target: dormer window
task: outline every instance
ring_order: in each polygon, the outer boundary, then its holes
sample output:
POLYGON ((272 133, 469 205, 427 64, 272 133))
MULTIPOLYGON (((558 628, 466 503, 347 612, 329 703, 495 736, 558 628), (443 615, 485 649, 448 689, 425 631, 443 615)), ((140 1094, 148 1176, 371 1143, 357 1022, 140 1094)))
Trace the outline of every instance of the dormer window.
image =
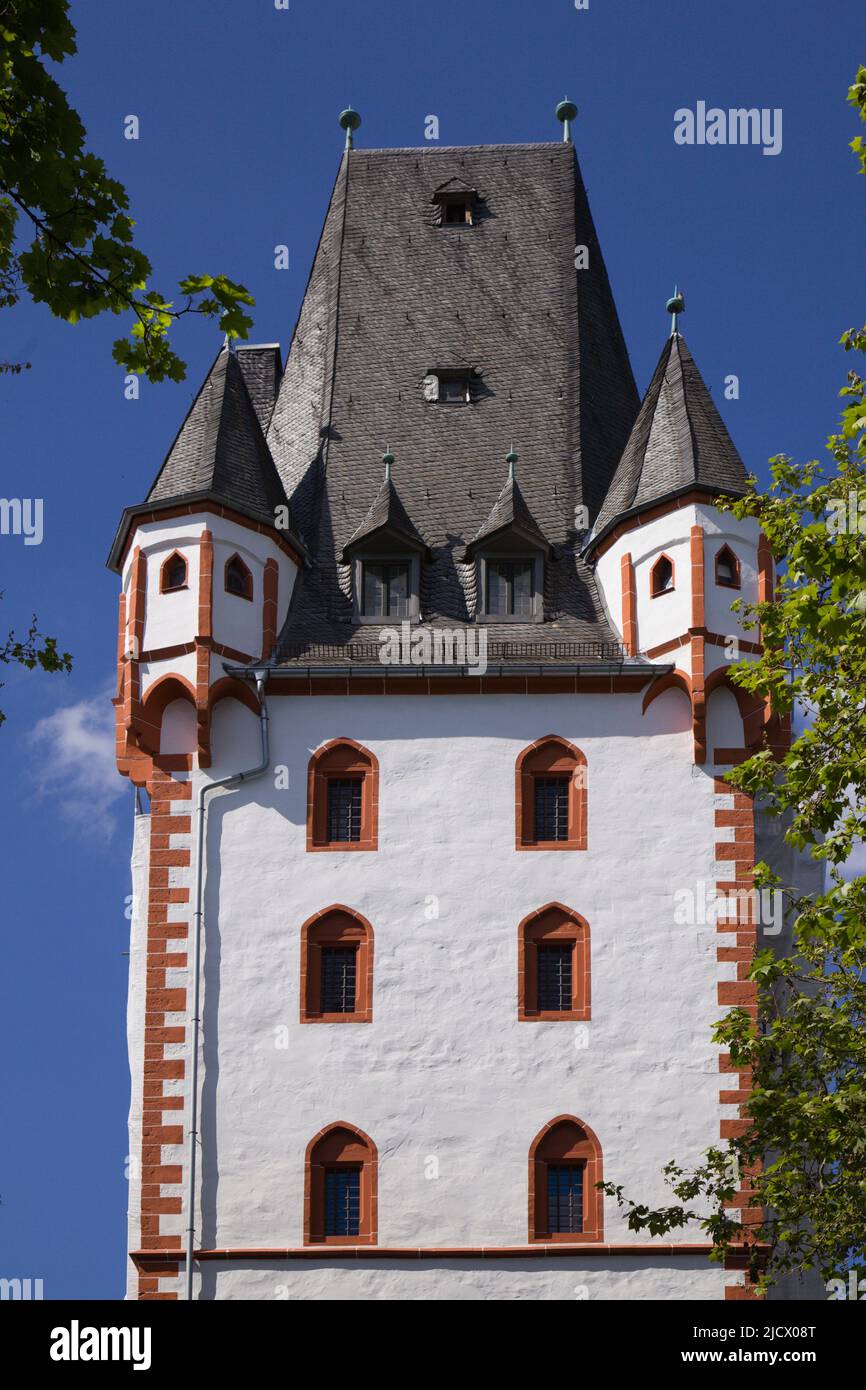
POLYGON ((478 204, 478 192, 460 179, 454 178, 437 188, 431 201, 438 206, 438 215, 436 219, 440 227, 463 227, 472 226, 476 220, 478 204))
POLYGON ((409 616, 411 592, 412 561, 408 559, 386 560, 360 560, 359 565, 361 580, 361 608, 364 618, 404 618, 409 616))
POLYGON ((442 205, 442 219, 443 225, 466 224, 472 225, 472 202, 464 195, 447 199, 442 205))
POLYGON ((425 399, 442 404, 467 404, 472 402, 472 373, 464 369, 435 369, 426 376, 423 383, 425 399))
POLYGON ((534 563, 532 559, 491 560, 485 563, 485 611, 489 617, 532 618, 534 596, 533 573, 534 563))

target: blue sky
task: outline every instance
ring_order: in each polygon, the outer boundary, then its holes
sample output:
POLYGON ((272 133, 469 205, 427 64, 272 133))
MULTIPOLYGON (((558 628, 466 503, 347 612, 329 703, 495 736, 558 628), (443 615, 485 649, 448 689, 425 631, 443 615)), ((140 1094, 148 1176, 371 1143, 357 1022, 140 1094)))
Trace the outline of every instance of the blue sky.
MULTIPOLYGON (((862 7, 853 0, 735 0, 713 5, 686 0, 594 0, 581 12, 571 0, 365 1, 292 0, 286 12, 269 0, 212 0, 207 4, 72 0, 80 52, 58 74, 89 130, 91 146, 129 190, 140 243, 155 264, 154 285, 166 293, 187 272, 223 272, 246 283, 258 302, 252 341, 289 341, 341 150, 337 113, 350 101, 363 113, 359 146, 422 145, 426 116, 438 115, 442 145, 557 139, 554 105, 565 94, 580 104, 575 141, 639 387, 644 390, 670 325, 663 306, 676 281, 687 291, 684 333, 748 466, 762 474, 770 453, 815 454, 835 421, 847 361, 837 345, 841 330, 863 319, 863 181, 847 148, 858 123, 843 97, 863 52, 862 7), (674 141, 674 111, 697 104, 783 109, 783 151, 775 158, 754 147, 679 146, 674 141), (740 400, 722 399, 727 375, 739 376, 740 400), (122 138, 128 114, 140 117, 140 140, 122 138), (290 269, 274 270, 276 244, 289 246, 290 269)), ((23 628, 33 611, 76 657, 72 676, 27 675, 9 668, 0 701, 9 718, 1 731, 5 925, 0 990, 4 1140, 0 1154, 0 1276, 42 1278, 46 1297, 120 1297, 124 1281, 128 1081, 125 1041, 128 857, 133 793, 112 770, 109 693, 114 675, 117 583, 103 565, 122 507, 143 498, 219 342, 215 327, 187 319, 176 340, 190 370, 184 384, 142 385, 140 400, 128 402, 109 350, 122 319, 63 326, 41 306, 21 305, 0 315, 0 357, 34 362, 26 375, 1 378, 3 494, 44 499, 44 541, 28 548, 19 537, 0 537, 2 621, 23 628)))

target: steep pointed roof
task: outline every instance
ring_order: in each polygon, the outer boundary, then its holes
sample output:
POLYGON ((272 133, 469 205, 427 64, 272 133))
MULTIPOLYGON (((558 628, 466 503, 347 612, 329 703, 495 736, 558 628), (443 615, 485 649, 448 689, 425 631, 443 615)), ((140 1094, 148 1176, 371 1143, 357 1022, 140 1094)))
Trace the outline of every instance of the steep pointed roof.
POLYGON ((524 498, 514 474, 512 470, 498 498, 483 524, 466 548, 464 559, 469 560, 480 543, 506 531, 511 531, 535 544, 546 552, 550 551, 550 545, 535 520, 524 498))
MULTIPOLYGON (((575 551, 574 520, 578 503, 597 515, 638 412, 639 400, 574 149, 561 141, 520 145, 348 150, 341 161, 267 435, 271 452, 316 564, 299 577, 283 638, 284 648, 349 640, 353 619, 349 577, 342 570, 344 551, 385 501, 372 442, 390 440, 401 463, 398 497, 431 554, 422 575, 424 621, 453 625, 474 620, 476 567, 461 560, 502 493, 501 448, 516 428, 534 443, 532 464, 520 477, 527 512, 558 558, 549 568, 545 605, 555 639, 603 643, 615 640, 590 568, 575 551), (466 226, 439 227, 433 195, 446 187, 475 189, 486 213, 466 226), (432 402, 424 380, 437 368, 472 373, 472 399, 463 405, 432 402), (586 266, 576 267, 575 246, 587 247, 586 266)), ((540 641, 544 629, 538 624, 504 624, 503 639, 540 641)))
MULTIPOLYGON (((288 508, 287 496, 264 436, 262 419, 270 416, 277 389, 276 370, 280 351, 272 346, 248 349, 242 365, 227 344, 220 350, 190 408, 144 503, 125 509, 109 557, 109 567, 119 569, 129 529, 135 518, 179 502, 218 502, 273 528, 278 508, 288 508)), ((286 541, 306 558, 306 546, 292 524, 278 528, 286 541)))
POLYGON ((266 434, 275 403, 282 374, 282 362, 279 344, 238 344, 235 348, 236 358, 263 433, 266 434))
POLYGON ((427 552, 427 546, 411 520, 400 498, 389 471, 385 477, 367 515, 344 547, 343 559, 356 547, 363 542, 370 542, 375 536, 387 533, 406 542, 411 548, 427 552))
POLYGON ((237 504, 247 510, 272 518, 276 507, 288 502, 235 353, 225 345, 219 352, 146 498, 150 502, 207 492, 230 504, 237 504))
POLYGON ((681 333, 675 332, 666 342, 620 462, 597 519, 589 547, 590 551, 617 520, 632 512, 693 488, 713 494, 743 494, 748 491, 746 470, 681 333))

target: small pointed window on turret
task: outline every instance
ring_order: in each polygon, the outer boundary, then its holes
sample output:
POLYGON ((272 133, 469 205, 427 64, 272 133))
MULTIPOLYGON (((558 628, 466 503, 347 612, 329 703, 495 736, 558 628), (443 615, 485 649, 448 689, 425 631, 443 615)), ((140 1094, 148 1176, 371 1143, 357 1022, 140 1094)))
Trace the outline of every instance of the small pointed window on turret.
POLYGON ((187 561, 179 552, 173 552, 162 565, 160 580, 160 591, 164 593, 185 589, 187 585, 187 561))
POLYGON ((715 577, 717 585, 740 588, 740 570, 739 561, 729 546, 725 545, 717 553, 715 560, 715 577))
POLYGON ((657 597, 674 590, 674 568, 673 563, 667 555, 661 555, 653 566, 651 572, 651 597, 657 597))
POLYGON ((252 576, 250 571, 239 555, 233 555, 226 564, 225 573, 225 588, 227 592, 236 596, 251 600, 253 596, 252 576))

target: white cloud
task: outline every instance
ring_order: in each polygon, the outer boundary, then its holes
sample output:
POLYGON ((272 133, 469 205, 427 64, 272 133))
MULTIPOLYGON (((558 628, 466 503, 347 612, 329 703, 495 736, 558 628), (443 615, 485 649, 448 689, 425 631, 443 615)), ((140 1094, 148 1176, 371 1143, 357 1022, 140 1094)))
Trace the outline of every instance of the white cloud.
POLYGON ((38 754, 34 764, 35 791, 38 798, 52 798, 60 816, 79 833, 104 840, 110 839, 116 829, 118 802, 129 795, 129 782, 118 774, 115 762, 114 712, 108 689, 93 698, 60 708, 37 722, 28 739, 38 754))

